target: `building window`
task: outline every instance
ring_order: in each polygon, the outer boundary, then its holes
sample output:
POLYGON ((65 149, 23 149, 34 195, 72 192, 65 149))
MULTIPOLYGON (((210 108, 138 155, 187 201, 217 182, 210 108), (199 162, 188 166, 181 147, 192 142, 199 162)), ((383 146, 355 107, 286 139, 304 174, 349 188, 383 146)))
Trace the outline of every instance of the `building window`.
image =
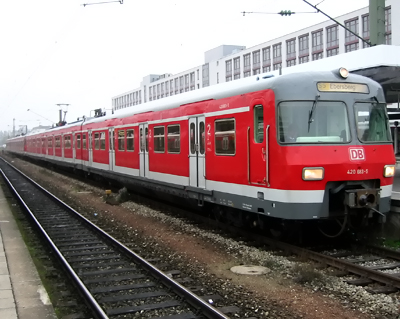
POLYGON ((271 70, 271 66, 270 65, 268 66, 263 66, 263 73, 268 72, 272 71, 271 70))
MULTIPOLYGON (((370 29, 369 18, 369 14, 362 16, 362 35, 363 39, 369 41, 370 39, 370 29)), ((371 46, 364 42, 363 43, 363 48, 371 46)))
POLYGON ((190 90, 194 90, 195 88, 195 72, 191 72, 190 75, 190 90))
POLYGON ((185 92, 189 91, 189 74, 186 74, 185 77, 185 92))
POLYGON ((180 125, 169 125, 167 128, 167 147, 168 153, 180 153, 180 125))
POLYGON ((282 61, 282 44, 280 43, 273 45, 273 64, 278 63, 282 61))
POLYGON ((358 42, 356 43, 345 45, 345 52, 347 52, 345 53, 354 51, 358 50, 359 43, 358 42))
POLYGON ((238 57, 233 60, 234 62, 234 79, 239 79, 240 77, 240 57, 238 57))
MULTIPOLYGON (((359 41, 357 36, 347 30, 345 30, 345 52, 349 52, 357 50, 359 41)), ((345 27, 350 30, 356 34, 358 34, 358 18, 356 18, 351 20, 345 21, 345 27)))
POLYGON ((119 130, 118 133, 118 150, 121 151, 125 151, 125 130, 119 130))
POLYGON ((158 127, 154 127, 154 151, 157 152, 164 152, 165 148, 165 130, 164 126, 160 126, 158 127))
POLYGON ((271 51, 270 47, 267 47, 262 49, 262 58, 263 72, 267 72, 271 71, 271 67, 270 69, 271 63, 271 51))
POLYGON ((218 155, 235 155, 235 138, 236 140, 235 133, 235 119, 225 119, 223 120, 219 120, 215 121, 215 153, 218 155))
POLYGON ((334 48, 332 49, 328 49, 327 52, 327 57, 334 56, 339 54, 339 48, 334 48))
POLYGON ((322 30, 319 30, 312 33, 312 53, 318 53, 323 51, 323 34, 322 30))
POLYGON ((305 56, 299 57, 299 64, 301 64, 309 62, 309 55, 305 56))
POLYGON ((175 94, 179 94, 179 81, 178 83, 179 79, 177 78, 174 79, 175 85, 175 94))
POLYGON ((338 47, 339 43, 338 34, 338 25, 334 25, 326 28, 327 38, 327 49, 335 48, 338 47))
POLYGON ((392 44, 391 19, 391 8, 390 6, 385 8, 385 41, 386 45, 390 45, 392 44))
POLYGON ((228 60, 225 62, 226 66, 226 82, 228 82, 232 80, 232 60, 228 60))
POLYGON ((278 70, 282 68, 282 63, 274 63, 273 68, 273 70, 278 70))
POLYGON ((253 56, 253 74, 259 74, 260 72, 260 50, 259 50, 252 52, 253 56))
POLYGON ((312 57, 313 62, 314 60, 318 60, 323 59, 323 52, 318 52, 320 53, 314 53, 313 52, 312 57))
POLYGON ((299 58, 302 57, 309 56, 309 36, 307 33, 306 35, 300 36, 299 37, 299 58))
POLYGON ((243 64, 244 74, 250 74, 251 66, 250 52, 249 54, 245 54, 243 57, 243 64))
POLYGON ((288 60, 287 63, 287 67, 295 66, 296 64, 296 59, 291 59, 293 60, 288 60))
POLYGON ((126 132, 126 143, 127 151, 134 151, 134 130, 132 129, 128 129, 126 132))
POLYGON ((294 59, 296 58, 296 39, 290 39, 292 40, 287 40, 286 44, 286 48, 287 60, 294 59))
POLYGON ((202 87, 206 87, 209 86, 209 64, 207 63, 202 66, 202 87))
POLYGON ((180 76, 179 79, 179 93, 183 93, 184 91, 184 76, 180 76))

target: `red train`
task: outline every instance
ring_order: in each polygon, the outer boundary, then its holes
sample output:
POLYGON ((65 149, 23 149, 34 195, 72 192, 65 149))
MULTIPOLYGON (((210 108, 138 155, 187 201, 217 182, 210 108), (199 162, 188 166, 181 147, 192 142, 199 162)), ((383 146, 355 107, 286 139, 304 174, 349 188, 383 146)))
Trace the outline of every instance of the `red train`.
POLYGON ((7 150, 114 179, 124 184, 142 187, 197 200, 199 205, 212 203, 217 215, 238 224, 244 222, 277 230, 293 222, 339 222, 338 235, 352 225, 367 221, 382 222, 389 210, 395 165, 395 161, 383 90, 379 84, 365 77, 350 74, 343 68, 337 71, 297 73, 277 76, 261 75, 234 81, 150 102, 123 110, 116 114, 80 121, 39 133, 14 138, 7 141, 7 150))

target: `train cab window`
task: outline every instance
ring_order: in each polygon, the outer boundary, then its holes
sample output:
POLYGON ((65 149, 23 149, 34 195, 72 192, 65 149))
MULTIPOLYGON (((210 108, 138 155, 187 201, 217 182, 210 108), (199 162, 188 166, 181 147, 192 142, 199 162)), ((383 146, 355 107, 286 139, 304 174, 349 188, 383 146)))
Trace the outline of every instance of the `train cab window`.
POLYGON ((215 151, 217 155, 235 155, 236 134, 235 133, 235 119, 225 119, 223 120, 219 120, 215 121, 215 151))
POLYGON ((118 151, 125 151, 125 130, 119 130, 118 133, 118 151))
POLYGON ((128 129, 127 132, 126 136, 127 144, 127 151, 134 151, 134 130, 132 129, 128 129))
POLYGON ((87 147, 86 142, 86 133, 82 134, 82 147, 85 151, 87 147))
POLYGON ((154 151, 157 152, 161 152, 161 153, 165 151, 165 130, 164 126, 160 126, 158 127, 154 127, 154 151))
POLYGON ((94 148, 95 150, 99 150, 100 148, 100 134, 96 132, 95 134, 94 132, 94 148))
POLYGON ((357 126, 357 131, 358 139, 362 142, 366 143, 371 142, 391 142, 391 135, 390 130, 388 124, 388 118, 385 103, 380 103, 369 102, 365 103, 355 103, 355 107, 357 126))
POLYGON ((322 101, 316 100, 314 101, 291 101, 281 102, 278 106, 278 135, 281 143, 348 143, 351 139, 348 116, 348 112, 345 103, 338 101, 322 101))
POLYGON ((254 108, 254 141, 257 143, 262 143, 264 139, 264 123, 263 110, 263 106, 261 105, 256 105, 254 108))
POLYGON ((180 153, 180 125, 169 125, 167 128, 167 141, 168 153, 180 153))
POLYGON ((77 149, 81 149, 81 134, 77 134, 76 137, 76 147, 77 149))

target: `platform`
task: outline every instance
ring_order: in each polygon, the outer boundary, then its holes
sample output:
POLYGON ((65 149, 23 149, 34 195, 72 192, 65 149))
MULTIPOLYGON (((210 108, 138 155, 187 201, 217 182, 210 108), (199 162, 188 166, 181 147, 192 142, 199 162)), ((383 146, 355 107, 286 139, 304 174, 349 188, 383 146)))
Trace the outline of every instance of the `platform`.
POLYGON ((8 201, 5 197, 2 189, 0 187, 0 318, 15 319, 29 319, 36 318, 57 319, 54 309, 43 286, 34 264, 23 240, 10 209, 8 201))

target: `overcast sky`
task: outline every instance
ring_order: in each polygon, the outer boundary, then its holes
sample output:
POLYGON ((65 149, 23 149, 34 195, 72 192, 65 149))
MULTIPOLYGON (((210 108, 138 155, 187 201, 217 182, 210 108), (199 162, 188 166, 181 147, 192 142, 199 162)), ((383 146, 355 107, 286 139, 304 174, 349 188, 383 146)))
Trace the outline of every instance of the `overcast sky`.
MULTIPOLYGON (((1 37, 0 62, 0 130, 12 130, 14 117, 17 130, 20 124, 31 128, 38 125, 50 125, 58 120, 59 104, 69 104, 66 119, 69 123, 97 108, 111 109, 111 97, 139 87, 143 77, 149 74, 178 73, 203 64, 205 51, 223 44, 251 47, 328 19, 320 13, 300 13, 316 11, 302 0, 129 0, 124 0, 123 4, 113 3, 83 6, 83 4, 106 1, 101 0, 1 0, 0 5, 0 33, 1 37), (299 12, 289 17, 276 14, 242 14, 242 11, 272 13, 288 10, 299 12)), ((331 16, 335 17, 368 6, 370 0, 307 0, 331 16)))

